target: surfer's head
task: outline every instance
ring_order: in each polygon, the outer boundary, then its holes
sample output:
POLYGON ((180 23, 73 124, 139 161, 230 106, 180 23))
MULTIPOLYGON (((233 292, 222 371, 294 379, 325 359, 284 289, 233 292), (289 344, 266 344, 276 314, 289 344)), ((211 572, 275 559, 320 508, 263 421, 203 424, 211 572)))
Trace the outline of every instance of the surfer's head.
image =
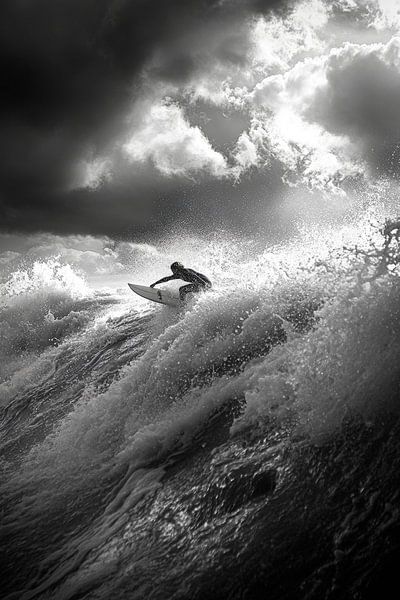
POLYGON ((171 264, 171 267, 170 267, 173 273, 176 273, 184 269, 184 265, 182 263, 178 262, 175 262, 171 264))

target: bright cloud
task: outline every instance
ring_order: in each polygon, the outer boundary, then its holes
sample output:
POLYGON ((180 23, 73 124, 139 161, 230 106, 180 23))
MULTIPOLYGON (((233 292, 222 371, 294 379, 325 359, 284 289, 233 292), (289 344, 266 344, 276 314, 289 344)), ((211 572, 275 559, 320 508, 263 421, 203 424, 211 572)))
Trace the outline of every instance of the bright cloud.
POLYGON ((259 164, 260 157, 257 145, 254 139, 252 140, 248 132, 243 132, 238 139, 235 147, 234 158, 236 165, 236 171, 238 176, 244 171, 259 164))
MULTIPOLYGON (((393 34, 393 28, 400 27, 400 0, 304 0, 293 4, 285 13, 248 18, 236 33, 227 31, 220 37, 209 32, 209 48, 204 48, 198 35, 188 50, 187 69, 196 64, 192 74, 180 82, 178 75, 182 49, 178 42, 171 56, 158 55, 150 60, 146 74, 147 90, 134 108, 130 138, 123 143, 123 154, 130 163, 150 163, 165 176, 229 178, 238 179, 249 170, 269 166, 272 160, 282 163, 285 181, 293 185, 300 183, 319 189, 340 192, 343 181, 350 177, 371 177, 376 165, 387 162, 394 141, 387 132, 400 126, 400 41, 393 34), (205 135, 200 120, 194 125, 191 119, 199 102, 221 109, 221 120, 231 109, 247 116, 248 125, 231 143, 219 146, 205 135), (154 72, 162 73, 164 80, 151 85, 154 72), (367 39, 369 43, 352 43, 353 35, 367 39), (210 53, 215 53, 215 60, 210 62, 210 53)), ((94 189, 111 176, 110 160, 99 159, 85 163, 83 186, 94 189)))
POLYGON ((133 134, 130 140, 125 144, 124 149, 130 160, 140 162, 151 160, 156 168, 167 176, 177 175, 188 176, 193 173, 204 171, 218 177, 224 177, 227 173, 227 166, 226 159, 218 152, 213 149, 210 143, 198 127, 192 127, 185 118, 181 107, 174 103, 163 103, 151 106, 144 118, 141 125, 133 134))
POLYGON ((111 162, 107 159, 103 159, 99 158, 94 160, 86 162, 84 166, 85 172, 83 186, 92 189, 97 189, 100 185, 106 181, 110 181, 111 177, 111 162))
POLYGON ((378 13, 376 16, 373 25, 378 29, 392 28, 396 29, 400 28, 400 0, 374 0, 378 8, 378 13))
MULTIPOLYGON (((260 163, 260 155, 266 160, 271 154, 285 165, 295 175, 288 180, 303 182, 319 189, 335 189, 347 177, 359 174, 367 175, 368 167, 379 159, 379 168, 385 170, 385 164, 398 141, 400 128, 400 38, 393 38, 388 44, 345 44, 340 48, 335 48, 323 55, 297 62, 294 67, 284 73, 266 77, 247 94, 246 101, 253 116, 252 125, 247 134, 248 143, 252 144, 254 164, 260 163)), ((246 162, 241 162, 244 168, 251 166, 251 158, 248 154, 246 162)))
POLYGON ((320 53, 326 47, 326 43, 320 34, 329 20, 329 5, 321 0, 301 1, 285 19, 275 16, 268 18, 261 17, 256 20, 251 32, 252 47, 251 52, 252 68, 261 73, 275 69, 281 71, 289 68, 294 58, 299 54, 310 53, 320 53))

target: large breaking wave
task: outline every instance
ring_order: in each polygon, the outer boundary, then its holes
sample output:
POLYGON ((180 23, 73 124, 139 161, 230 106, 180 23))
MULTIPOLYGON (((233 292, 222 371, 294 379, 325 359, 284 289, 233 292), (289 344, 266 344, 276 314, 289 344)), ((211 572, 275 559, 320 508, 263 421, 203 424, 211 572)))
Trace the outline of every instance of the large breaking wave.
MULTIPOLYGON (((289 598, 301 583, 304 597, 346 597, 346 577, 354 559, 346 545, 348 535, 365 558, 364 567, 351 581, 358 594, 381 568, 374 557, 381 545, 393 550, 392 532, 396 529, 394 463, 388 459, 387 441, 397 426, 400 352, 399 222, 374 223, 368 214, 362 222, 300 235, 293 243, 270 247, 252 258, 250 248, 216 241, 200 248, 198 239, 188 246, 186 259, 213 276, 214 291, 194 298, 181 310, 150 306, 123 290, 94 291, 71 269, 52 260, 12 273, 2 287, 1 331, 2 339, 2 487, 5 590, 10 598, 109 598, 216 598, 263 597, 267 585, 272 597, 289 598), (375 523, 374 540, 358 533, 358 522, 368 529, 375 523), (316 548, 307 562, 301 557, 307 544, 315 539, 316 548), (309 520, 305 540, 300 533, 299 515, 309 520), (286 582, 279 581, 276 560, 283 561, 286 582), (379 465, 365 459, 371 457, 371 439, 379 465), (331 498, 322 509, 321 497, 331 498), (381 492, 375 481, 380 473, 381 492)), ((156 271, 154 252, 149 255, 132 278, 156 271)))

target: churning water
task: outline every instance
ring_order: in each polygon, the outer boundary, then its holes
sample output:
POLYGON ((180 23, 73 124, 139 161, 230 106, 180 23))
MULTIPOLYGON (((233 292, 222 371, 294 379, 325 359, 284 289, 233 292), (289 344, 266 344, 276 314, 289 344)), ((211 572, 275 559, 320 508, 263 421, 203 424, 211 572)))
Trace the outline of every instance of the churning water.
MULTIPOLYGON (((399 421, 400 350, 399 222, 371 224, 368 214, 363 221, 330 229, 310 231, 290 243, 270 247, 253 257, 250 247, 220 242, 203 245, 197 240, 176 258, 210 275, 214 283, 213 291, 194 297, 180 310, 149 304, 124 289, 93 289, 72 269, 53 260, 44 260, 9 274, 2 286, 0 311, 1 551, 2 598, 14 599, 203 599, 374 598, 383 582, 395 577, 395 561, 399 551, 400 432, 399 421)), ((151 255, 139 274, 133 270, 129 281, 150 282, 151 255)))

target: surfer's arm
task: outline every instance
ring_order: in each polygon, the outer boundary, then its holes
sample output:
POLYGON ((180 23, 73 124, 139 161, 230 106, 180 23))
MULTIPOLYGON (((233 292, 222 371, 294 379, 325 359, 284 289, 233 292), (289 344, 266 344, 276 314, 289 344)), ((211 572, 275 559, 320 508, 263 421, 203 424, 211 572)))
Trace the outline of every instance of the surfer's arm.
POLYGON ((174 279, 179 279, 179 277, 175 275, 171 275, 163 278, 150 285, 150 287, 153 287, 161 283, 167 282, 174 279))

